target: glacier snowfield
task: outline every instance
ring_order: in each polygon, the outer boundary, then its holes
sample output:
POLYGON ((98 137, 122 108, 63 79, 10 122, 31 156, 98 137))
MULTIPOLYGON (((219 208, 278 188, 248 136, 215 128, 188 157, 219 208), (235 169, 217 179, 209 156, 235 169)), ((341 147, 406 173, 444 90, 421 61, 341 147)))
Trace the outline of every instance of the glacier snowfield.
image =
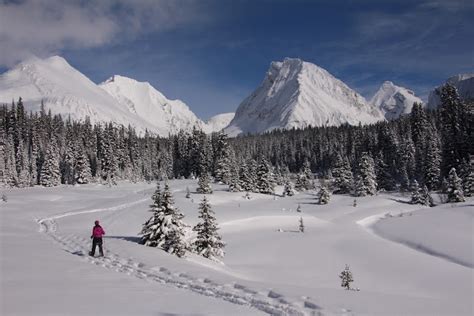
MULTIPOLYGON (((474 198, 455 204, 444 204, 431 208, 408 204, 409 195, 382 193, 373 197, 357 198, 357 207, 353 206, 354 197, 343 195, 332 195, 329 205, 318 205, 315 192, 310 191, 289 197, 272 196, 252 193, 249 201, 243 193, 229 193, 226 186, 214 185, 214 194, 208 196, 220 226, 220 232, 227 245, 223 263, 213 262, 192 253, 182 260, 159 249, 138 245, 140 226, 152 215, 147 211, 156 184, 120 182, 118 186, 109 187, 96 184, 50 188, 2 189, 9 201, 0 203, 0 276, 1 282, 0 315, 324 315, 473 315, 474 255, 474 198), (87 255, 90 247, 90 232, 95 219, 99 219, 106 232, 104 243, 106 258, 92 258, 87 255), (346 291, 340 285, 339 274, 346 264, 350 265, 354 278, 353 286, 361 291, 346 291), (304 220, 305 233, 298 232, 299 218, 304 220), (302 212, 295 212, 299 204, 302 212)), ((177 207, 185 214, 184 222, 192 226, 197 223, 198 207, 202 195, 193 193, 186 199, 186 186, 194 193, 197 183, 193 180, 176 180, 170 182, 177 207)))

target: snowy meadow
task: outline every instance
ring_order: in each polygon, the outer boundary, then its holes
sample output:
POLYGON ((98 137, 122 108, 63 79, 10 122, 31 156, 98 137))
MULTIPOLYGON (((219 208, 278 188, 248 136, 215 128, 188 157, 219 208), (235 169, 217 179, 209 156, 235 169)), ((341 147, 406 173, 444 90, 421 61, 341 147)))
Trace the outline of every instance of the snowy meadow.
MULTIPOLYGON (((473 315, 473 252, 474 199, 469 198, 464 202, 430 207, 409 203, 411 195, 389 194, 354 198, 348 195, 332 195, 329 204, 320 204, 317 190, 309 190, 283 198, 283 186, 277 187, 274 195, 228 191, 228 186, 212 184, 213 193, 206 196, 217 220, 221 237, 226 244, 221 262, 210 260, 191 252, 181 258, 154 247, 147 247, 139 243, 142 226, 150 217, 151 197, 157 186, 153 183, 131 183, 124 181, 115 186, 92 184, 49 188, 39 187, 2 190, 7 201, 0 202, 1 220, 1 315, 320 315, 473 315), (105 257, 89 257, 90 231, 97 218, 107 233, 104 238, 105 257), (339 276, 348 264, 354 280, 348 290, 342 288, 339 276)), ((197 235, 191 228, 199 222, 198 207, 204 195, 196 192, 197 180, 171 180, 170 187, 176 207, 184 216, 182 220, 187 225, 185 239, 190 243, 197 235)))

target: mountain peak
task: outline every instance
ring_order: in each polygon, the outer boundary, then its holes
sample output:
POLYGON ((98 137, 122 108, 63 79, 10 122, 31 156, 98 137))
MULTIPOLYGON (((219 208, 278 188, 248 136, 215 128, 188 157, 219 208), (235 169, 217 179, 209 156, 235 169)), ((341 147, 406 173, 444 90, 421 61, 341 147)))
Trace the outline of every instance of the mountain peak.
POLYGON ((309 126, 316 126, 339 125, 346 123, 354 124, 365 123, 373 123, 384 118, 377 108, 370 106, 364 98, 341 81, 322 68, 316 65, 297 58, 286 58, 282 61, 276 61, 272 62, 265 78, 258 88, 239 105, 235 117, 225 130, 227 134, 233 136, 244 133, 259 133, 279 129, 303 128, 309 126))
POLYGON ((372 105, 379 108, 383 112, 386 119, 391 120, 398 118, 401 115, 410 113, 414 102, 422 103, 421 99, 415 96, 414 92, 403 87, 397 86, 393 82, 389 81, 385 81, 380 87, 370 101, 372 105))
POLYGON ((102 84, 97 85, 73 67, 63 58, 59 56, 54 56, 44 59, 34 57, 27 60, 0 76, 0 103, 10 103, 12 99, 16 100, 21 96, 28 111, 38 111, 43 100, 46 110, 51 110, 53 114, 59 114, 77 120, 84 120, 87 116, 93 123, 112 122, 126 126, 131 125, 141 134, 146 130, 165 136, 176 133, 179 129, 190 130, 195 126, 199 128, 205 127, 204 123, 196 117, 184 103, 178 100, 169 100, 147 82, 139 82, 133 79, 117 75, 112 76, 102 84))

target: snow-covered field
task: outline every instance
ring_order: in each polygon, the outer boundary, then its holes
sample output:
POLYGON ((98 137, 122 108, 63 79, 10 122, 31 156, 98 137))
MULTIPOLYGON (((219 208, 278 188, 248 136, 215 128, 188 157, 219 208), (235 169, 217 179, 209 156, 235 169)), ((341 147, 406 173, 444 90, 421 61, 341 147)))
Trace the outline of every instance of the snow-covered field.
MULTIPOLYGON (((454 205, 449 204, 428 208, 407 204, 408 197, 387 194, 357 199, 357 207, 353 206, 354 197, 334 195, 328 205, 318 205, 312 192, 285 198, 253 194, 251 200, 246 200, 243 193, 228 193, 225 186, 214 186, 215 192, 208 196, 221 228, 222 239, 227 243, 224 265, 190 254, 183 260, 159 250, 139 245, 137 234, 150 215, 147 211, 154 185, 121 183, 115 187, 92 185, 76 187, 13 189, 3 190, 8 198, 8 203, 0 202, 1 315, 256 315, 268 313, 278 315, 318 314, 331 315, 473 315, 474 253, 474 200, 454 205), (90 245, 90 232, 95 219, 100 220, 107 234, 104 243, 106 258, 92 258, 86 255, 90 245), (354 277, 353 287, 361 291, 347 291, 340 287, 339 273, 344 269, 345 264, 349 264, 354 277), (304 219, 305 233, 298 233, 299 217, 304 219), (295 212, 299 203, 303 213, 295 212)), ((171 182, 176 204, 185 215, 184 221, 192 226, 196 223, 201 195, 193 194, 190 200, 185 198, 187 185, 194 191, 195 181, 181 180, 171 182)))

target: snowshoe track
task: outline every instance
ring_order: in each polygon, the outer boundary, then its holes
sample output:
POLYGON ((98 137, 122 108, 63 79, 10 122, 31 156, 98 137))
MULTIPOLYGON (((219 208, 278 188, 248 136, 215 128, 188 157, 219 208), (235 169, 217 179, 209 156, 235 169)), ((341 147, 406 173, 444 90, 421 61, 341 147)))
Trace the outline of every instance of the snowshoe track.
POLYGON ((143 263, 130 258, 125 258, 116 253, 108 251, 106 257, 92 257, 88 255, 90 240, 74 235, 63 236, 58 231, 57 219, 64 217, 96 212, 120 210, 133 205, 148 201, 149 198, 109 208, 99 209, 62 214, 47 218, 36 220, 40 226, 39 230, 47 235, 69 253, 80 257, 83 261, 150 282, 155 282, 169 286, 194 292, 194 293, 223 300, 231 303, 250 307, 272 315, 317 315, 322 315, 319 306, 309 301, 291 303, 282 296, 271 290, 259 291, 251 289, 239 284, 220 284, 208 279, 197 279, 190 276, 186 273, 175 273, 164 267, 148 267, 143 263))

